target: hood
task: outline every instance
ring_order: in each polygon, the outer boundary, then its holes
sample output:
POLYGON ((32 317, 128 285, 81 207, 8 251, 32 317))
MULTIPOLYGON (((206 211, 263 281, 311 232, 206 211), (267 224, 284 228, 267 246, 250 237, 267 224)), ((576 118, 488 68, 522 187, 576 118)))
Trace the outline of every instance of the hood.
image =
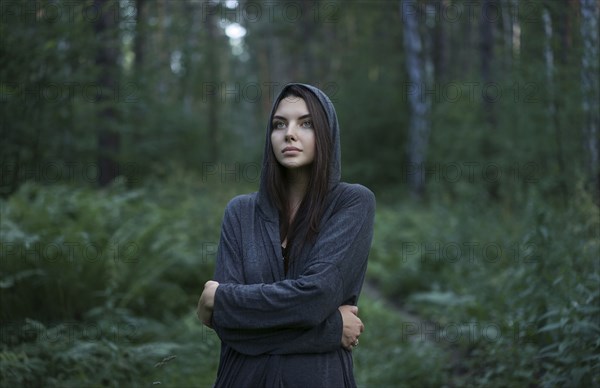
POLYGON ((291 83, 284 86, 283 88, 274 100, 269 117, 266 130, 265 143, 258 196, 258 205, 264 215, 271 220, 278 220, 278 213, 276 208, 273 203, 269 200, 266 184, 266 178, 265 173, 268 160, 268 153, 272 153, 271 136, 271 119, 275 111, 275 104, 286 90, 289 86, 296 85, 306 88, 318 98, 328 118, 329 125, 333 144, 333 153, 330 159, 330 167, 329 189, 331 190, 340 181, 341 175, 341 150, 340 143, 339 126, 336 113, 333 104, 327 95, 319 89, 311 85, 298 83, 291 83))

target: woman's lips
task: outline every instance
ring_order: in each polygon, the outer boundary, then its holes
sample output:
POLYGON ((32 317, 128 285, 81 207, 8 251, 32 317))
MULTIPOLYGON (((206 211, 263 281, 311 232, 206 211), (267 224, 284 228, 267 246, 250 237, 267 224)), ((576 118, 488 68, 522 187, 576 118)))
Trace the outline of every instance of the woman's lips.
POLYGON ((282 150, 282 153, 295 152, 300 152, 301 150, 295 147, 287 147, 282 150))

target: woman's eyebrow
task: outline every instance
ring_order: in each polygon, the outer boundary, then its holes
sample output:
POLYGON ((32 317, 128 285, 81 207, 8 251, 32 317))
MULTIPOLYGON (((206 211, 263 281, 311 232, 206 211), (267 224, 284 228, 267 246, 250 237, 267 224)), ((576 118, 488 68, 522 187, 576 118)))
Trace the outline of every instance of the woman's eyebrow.
MULTIPOLYGON (((305 118, 310 118, 311 116, 310 114, 306 114, 299 117, 298 120, 307 119, 305 118)), ((274 118, 273 119, 287 120, 287 118, 282 116, 276 115, 272 117, 274 118)))

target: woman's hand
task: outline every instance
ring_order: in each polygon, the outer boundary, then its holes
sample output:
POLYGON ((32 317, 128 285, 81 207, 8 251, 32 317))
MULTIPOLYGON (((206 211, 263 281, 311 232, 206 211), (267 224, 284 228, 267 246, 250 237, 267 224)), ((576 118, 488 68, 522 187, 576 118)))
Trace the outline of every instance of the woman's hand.
POLYGON ((343 332, 341 342, 343 347, 351 351, 354 347, 358 346, 358 338, 364 330, 364 326, 362 322, 358 317, 358 307, 350 305, 343 305, 338 308, 342 316, 343 324, 343 332))
POLYGON ((212 328, 211 322, 214 304, 214 299, 216 290, 220 283, 210 280, 205 283, 204 288, 199 300, 197 310, 197 315, 199 319, 205 325, 212 328))

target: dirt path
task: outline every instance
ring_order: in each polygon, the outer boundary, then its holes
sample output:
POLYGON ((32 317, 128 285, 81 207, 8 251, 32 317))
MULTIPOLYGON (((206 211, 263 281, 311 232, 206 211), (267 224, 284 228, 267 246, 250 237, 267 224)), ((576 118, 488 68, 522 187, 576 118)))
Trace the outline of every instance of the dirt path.
POLYGON ((463 363, 466 355, 461 352, 455 344, 447 340, 446 335, 438 323, 427 320, 404 309, 399 303, 384 295, 374 282, 366 280, 362 290, 363 294, 382 303, 388 309, 395 312, 407 326, 402 328, 406 330, 403 337, 412 342, 425 342, 437 347, 442 351, 447 353, 451 362, 450 371, 455 376, 463 375, 465 371, 463 363))
POLYGON ((402 317, 402 321, 407 323, 406 332, 407 338, 412 341, 424 341, 432 343, 435 342, 439 344, 436 338, 441 338, 436 334, 437 330, 437 325, 433 322, 425 320, 418 316, 411 313, 406 310, 397 302, 392 300, 384 295, 375 284, 371 281, 366 280, 363 286, 362 292, 371 298, 380 301, 387 308, 395 312, 402 317))

